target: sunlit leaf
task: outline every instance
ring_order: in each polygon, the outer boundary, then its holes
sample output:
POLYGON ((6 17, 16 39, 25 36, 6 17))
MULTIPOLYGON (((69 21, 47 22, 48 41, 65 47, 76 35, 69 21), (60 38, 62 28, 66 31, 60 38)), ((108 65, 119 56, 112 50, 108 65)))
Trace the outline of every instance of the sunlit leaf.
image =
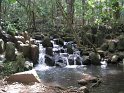
POLYGON ((7 0, 11 3, 15 3, 17 1, 15 0, 7 0))

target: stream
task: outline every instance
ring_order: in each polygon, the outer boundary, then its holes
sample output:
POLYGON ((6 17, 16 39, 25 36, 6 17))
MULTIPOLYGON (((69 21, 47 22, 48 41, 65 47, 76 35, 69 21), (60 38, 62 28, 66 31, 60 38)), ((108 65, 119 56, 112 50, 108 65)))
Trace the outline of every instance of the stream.
MULTIPOLYGON (((80 80, 85 72, 86 73, 96 76, 98 76, 103 79, 101 80, 103 81, 101 85, 99 87, 91 88, 90 90, 91 92, 89 93, 124 93, 124 66, 119 64, 113 64, 109 65, 105 63, 103 65, 99 66, 89 65, 91 66, 79 65, 75 65, 77 64, 71 65, 69 65, 68 60, 67 60, 63 63, 66 63, 66 66, 62 67, 51 66, 51 67, 46 65, 44 61, 46 60, 44 59, 45 53, 45 47, 44 49, 42 45, 40 45, 39 50, 40 50, 39 59, 39 63, 35 68, 40 78, 43 83, 43 84, 53 86, 58 86, 65 87, 65 88, 73 86, 74 87, 80 87, 82 86, 78 85, 77 80, 80 80)), ((76 56, 80 54, 78 53, 73 55, 76 56)), ((64 56, 65 57, 62 57, 68 59, 68 56, 67 58, 64 56)), ((53 49, 55 49, 54 47, 53 49)))

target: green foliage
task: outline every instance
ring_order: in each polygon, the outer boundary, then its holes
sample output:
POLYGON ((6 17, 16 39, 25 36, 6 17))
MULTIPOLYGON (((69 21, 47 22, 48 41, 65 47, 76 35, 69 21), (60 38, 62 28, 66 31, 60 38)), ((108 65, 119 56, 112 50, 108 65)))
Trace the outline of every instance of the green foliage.
POLYGON ((15 3, 17 1, 15 0, 7 0, 11 3, 15 3))
POLYGON ((24 59, 23 55, 18 55, 17 54, 16 61, 10 61, 12 62, 6 61, 3 63, 3 66, 0 70, 1 70, 0 75, 3 76, 7 76, 15 73, 24 71, 25 69, 24 65, 25 63, 25 57, 24 59))

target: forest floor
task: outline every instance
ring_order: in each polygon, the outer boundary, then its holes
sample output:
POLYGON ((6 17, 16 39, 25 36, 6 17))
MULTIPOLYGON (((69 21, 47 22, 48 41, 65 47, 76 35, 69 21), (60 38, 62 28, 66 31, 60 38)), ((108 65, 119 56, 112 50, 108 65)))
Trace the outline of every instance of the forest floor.
POLYGON ((80 91, 76 88, 71 88, 65 89, 61 87, 57 86, 46 86, 41 83, 33 83, 29 84, 15 83, 9 84, 6 82, 2 80, 0 80, 0 93, 85 93, 82 91, 83 92, 80 91))

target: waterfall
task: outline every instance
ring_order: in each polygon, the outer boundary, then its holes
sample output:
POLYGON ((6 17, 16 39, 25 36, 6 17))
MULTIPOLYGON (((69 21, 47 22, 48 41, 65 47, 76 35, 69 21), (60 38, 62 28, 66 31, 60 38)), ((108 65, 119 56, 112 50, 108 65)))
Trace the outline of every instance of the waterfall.
MULTIPOLYGON (((79 65, 79 64, 82 65, 82 58, 80 56, 80 51, 76 48, 76 44, 72 44, 72 49, 74 50, 73 54, 71 54, 67 53, 67 48, 65 48, 62 46, 57 45, 54 40, 51 40, 51 41, 53 45, 52 52, 53 50, 53 56, 50 55, 50 59, 51 57, 53 61, 54 59, 54 66, 58 66, 63 67, 67 66, 67 67, 79 65), (60 51, 63 50, 63 52, 60 51)), ((39 63, 36 67, 36 69, 46 69, 50 68, 50 67, 46 65, 45 61, 46 59, 45 60, 45 55, 47 55, 46 52, 47 51, 46 48, 43 47, 42 44, 39 44, 39 58, 38 63, 39 63)), ((64 42, 64 46, 65 45, 72 43, 73 42, 64 42)))

